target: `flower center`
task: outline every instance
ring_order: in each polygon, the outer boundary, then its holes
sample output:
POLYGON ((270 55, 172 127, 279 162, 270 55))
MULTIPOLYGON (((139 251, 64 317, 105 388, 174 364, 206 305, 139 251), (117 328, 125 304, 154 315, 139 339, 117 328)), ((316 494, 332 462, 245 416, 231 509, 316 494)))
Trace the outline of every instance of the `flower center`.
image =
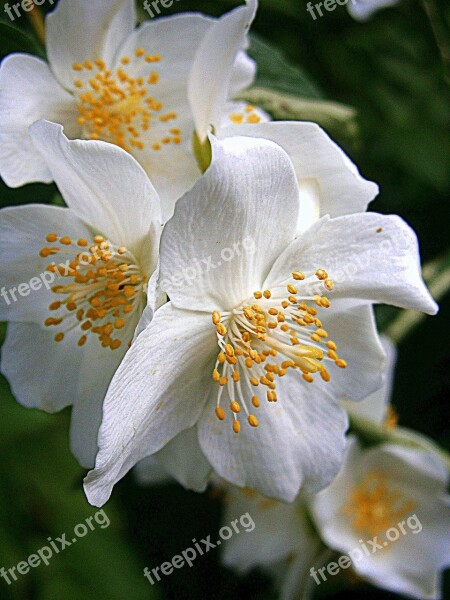
POLYGON ((261 117, 257 113, 254 106, 249 105, 241 112, 236 112, 229 115, 229 119, 234 125, 251 124, 255 124, 260 123, 261 117))
POLYGON ((331 361, 341 368, 345 368, 348 364, 338 356, 336 343, 328 339, 328 334, 317 316, 318 310, 311 302, 319 308, 329 308, 331 304, 327 298, 318 294, 311 296, 300 296, 297 285, 308 286, 317 279, 329 291, 335 286, 325 270, 321 269, 307 277, 299 271, 292 273, 292 281, 272 291, 255 291, 253 299, 230 313, 213 312, 212 319, 217 331, 220 350, 213 373, 213 379, 220 387, 217 400, 216 417, 224 421, 226 414, 221 405, 221 397, 225 386, 231 399, 230 410, 234 417, 233 430, 239 434, 240 426, 238 416, 243 408, 250 426, 257 427, 259 423, 257 417, 249 411, 246 398, 251 398, 251 404, 257 409, 260 405, 259 396, 255 394, 255 387, 264 386, 268 402, 277 402, 276 379, 285 376, 289 369, 298 370, 307 383, 313 383, 315 374, 319 373, 324 382, 330 381, 330 375, 322 361, 331 361))
POLYGON ((149 143, 152 150, 159 151, 164 144, 181 144, 181 131, 177 128, 168 128, 161 136, 161 127, 178 118, 177 112, 164 112, 163 103, 153 97, 153 89, 159 84, 160 76, 150 65, 161 62, 161 55, 148 55, 144 49, 136 49, 134 58, 124 57, 120 60, 121 65, 114 73, 107 69, 104 61, 100 58, 93 61, 87 60, 83 63, 74 63, 73 68, 79 77, 73 82, 79 91, 77 95, 79 116, 77 123, 83 127, 84 136, 90 139, 108 141, 130 152, 145 149, 145 142, 142 137, 149 143), (145 76, 138 74, 143 72, 141 64, 148 65, 148 71, 145 76))
POLYGON ((361 482, 355 486, 342 510, 343 514, 347 516, 354 530, 360 535, 373 536, 384 533, 390 528, 395 526, 416 508, 415 503, 399 491, 389 486, 385 473, 377 471, 369 471, 361 482))
POLYGON ((45 269, 56 277, 66 278, 67 283, 54 286, 51 291, 61 298, 52 302, 48 308, 54 315, 45 320, 45 327, 64 327, 55 336, 55 342, 62 342, 67 334, 74 329, 80 329, 81 334, 77 345, 81 347, 86 343, 89 335, 93 334, 97 336, 102 346, 115 350, 123 346, 119 331, 124 329, 128 319, 139 307, 143 299, 146 281, 131 252, 125 247, 117 247, 100 235, 94 236, 91 245, 85 238, 74 242, 69 237, 51 233, 45 238, 49 245, 39 251, 42 258, 53 256, 70 248, 74 250, 74 258, 58 265, 53 262, 45 269), (57 247, 57 243, 66 248, 57 247))

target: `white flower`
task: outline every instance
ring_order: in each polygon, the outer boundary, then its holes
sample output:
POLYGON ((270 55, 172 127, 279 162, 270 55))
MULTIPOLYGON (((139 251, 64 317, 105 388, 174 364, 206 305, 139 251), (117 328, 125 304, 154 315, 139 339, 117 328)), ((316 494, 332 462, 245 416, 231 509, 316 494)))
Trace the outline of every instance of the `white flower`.
MULTIPOLYGON (((99 139, 113 143, 131 152, 150 176, 164 203, 163 210, 170 217, 175 200, 191 187, 200 174, 191 146, 194 127, 187 96, 187 81, 199 44, 216 20, 198 14, 190 13, 152 20, 135 29, 136 16, 133 0, 96 1, 88 0, 61 0, 55 10, 46 17, 48 63, 27 54, 11 54, 3 60, 0 72, 0 174, 7 184, 14 187, 33 181, 51 182, 53 176, 44 158, 37 153, 27 130, 33 122, 42 118, 62 124, 69 138, 99 139)), ((229 79, 229 91, 231 95, 252 83, 256 65, 242 52, 238 52, 229 79)), ((241 14, 242 8, 230 14, 241 14)))
POLYGON ((347 3, 347 8, 349 13, 355 20, 362 21, 368 20, 374 13, 383 8, 389 7, 398 4, 399 0, 352 0, 347 3))
POLYGON ((254 531, 245 535, 236 535, 224 542, 222 548, 222 561, 225 566, 232 568, 241 573, 245 573, 255 568, 260 568, 275 577, 280 600, 305 600, 312 597, 311 591, 315 586, 309 575, 311 566, 319 563, 324 553, 324 546, 308 519, 305 504, 299 497, 294 504, 287 504, 267 498, 248 488, 240 489, 218 481, 215 486, 224 493, 224 509, 223 523, 228 523, 247 513, 251 516, 255 524, 254 531))
POLYGON ((114 377, 106 399, 95 470, 88 475, 85 488, 92 504, 104 504, 116 482, 138 461, 164 448, 170 458, 164 465, 178 479, 179 452, 192 453, 192 439, 204 456, 193 465, 193 487, 203 488, 212 466, 222 478, 239 486, 249 486, 267 495, 293 501, 302 484, 317 490, 331 481, 339 467, 347 423, 345 413, 334 399, 345 394, 361 399, 380 386, 384 357, 374 323, 371 303, 385 302, 435 313, 436 307, 421 279, 416 236, 400 218, 363 213, 336 219, 323 218, 296 240, 299 207, 299 188, 291 161, 281 148, 271 142, 246 138, 232 138, 215 143, 212 166, 194 188, 178 201, 174 218, 166 225, 161 242, 161 282, 171 301, 157 311, 151 324, 141 333, 114 377), (182 275, 205 259, 208 265, 188 284, 182 275), (254 242, 252 253, 236 251, 249 236, 254 242), (335 280, 332 304, 324 295, 333 289, 332 276, 335 280), (169 443, 174 437, 179 447, 173 454, 169 443), (232 259, 223 250, 235 249, 232 259))
POLYGON ((311 503, 314 518, 323 539, 331 548, 347 554, 353 550, 353 567, 357 573, 379 587, 420 599, 437 599, 441 598, 439 572, 449 565, 450 498, 446 493, 448 482, 448 469, 436 453, 401 445, 385 444, 364 450, 356 440, 352 439, 349 443, 343 468, 333 483, 314 498, 311 503))
POLYGON ((189 98, 196 128, 196 133, 201 143, 207 143, 208 132, 213 131, 219 139, 238 136, 246 136, 270 140, 281 146, 289 155, 294 165, 302 197, 301 212, 299 216, 299 228, 304 230, 320 217, 328 214, 333 217, 365 211, 378 192, 378 185, 361 177, 356 167, 344 153, 317 124, 305 122, 270 122, 260 110, 245 103, 225 103, 232 94, 228 87, 233 71, 233 66, 245 46, 247 30, 254 18, 257 4, 252 0, 248 0, 247 7, 226 15, 213 26, 204 37, 193 65, 189 79, 189 98))
MULTIPOLYGON (((30 134, 36 147, 42 152, 69 208, 34 205, 3 209, 0 213, 0 277, 1 283, 0 320, 10 320, 6 341, 2 349, 1 370, 11 384, 13 393, 22 404, 54 412, 72 404, 71 443, 74 454, 85 467, 92 466, 97 448, 96 441, 103 399, 113 374, 127 350, 147 301, 146 289, 157 264, 161 226, 159 199, 145 172, 131 156, 115 146, 101 142, 68 141, 59 125, 42 121, 33 125, 30 134)), ((155 297, 150 286, 148 302, 153 307, 155 297)))

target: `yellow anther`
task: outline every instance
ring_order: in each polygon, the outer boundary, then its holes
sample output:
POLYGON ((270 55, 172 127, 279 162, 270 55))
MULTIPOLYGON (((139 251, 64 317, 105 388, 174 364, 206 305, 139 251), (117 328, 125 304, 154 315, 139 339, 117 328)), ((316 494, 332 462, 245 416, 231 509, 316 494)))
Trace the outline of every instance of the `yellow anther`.
POLYGON ((326 271, 322 269, 318 269, 316 272, 316 277, 320 280, 326 280, 328 277, 328 275, 326 271))
POLYGON ((325 286, 327 290, 332 291, 334 288, 334 281, 328 278, 324 281, 324 286, 325 286))
POLYGON ((250 381, 251 385, 257 387, 259 384, 259 380, 255 377, 251 377, 249 381, 250 381))
POLYGON ((335 362, 335 363, 339 368, 343 368, 343 369, 347 368, 347 362, 345 360, 341 359, 337 359, 335 362))
POLYGON ((219 385, 221 386, 225 386, 228 382, 228 378, 225 376, 221 376, 219 380, 219 385))
POLYGON ((296 294, 298 293, 298 289, 293 285, 292 284, 288 284, 287 289, 290 294, 296 294))
POLYGON ((255 299, 259 300, 260 299, 263 297, 262 293, 259 291, 255 291, 253 295, 255 299))
POLYGON ((218 311, 214 311, 212 314, 212 320, 215 325, 219 324, 221 320, 221 315, 218 311))
POLYGON ((303 379, 309 383, 313 383, 314 380, 312 376, 308 373, 303 373, 302 375, 303 379))
POLYGON ((235 420, 233 423, 233 431, 237 434, 241 433, 240 432, 240 424, 238 420, 235 420))
POLYGON ((331 378, 330 373, 324 368, 320 371, 320 375, 322 379, 326 382, 329 382, 331 378))
POLYGON ((221 336, 225 336, 227 332, 227 330, 225 326, 221 323, 218 323, 216 326, 216 330, 219 335, 221 336))
POLYGON ((222 352, 220 352, 217 359, 220 364, 224 364, 226 361, 226 357, 224 353, 222 352))
POLYGON ((220 421, 223 421, 225 418, 225 412, 223 408, 222 407, 218 407, 215 409, 215 413, 217 417, 220 421))
POLYGON ((214 368, 212 376, 213 381, 218 382, 220 381, 220 374, 218 370, 214 368))
POLYGON ((250 426, 255 428, 258 427, 259 423, 258 419, 253 415, 249 415, 248 420, 250 426))
POLYGON ((226 344, 225 347, 225 352, 227 356, 231 357, 235 355, 235 352, 233 346, 230 344, 226 344))
MULTIPOLYGON (((233 381, 235 382, 239 382, 240 380, 240 375, 239 371, 233 371, 232 376, 233 381)), ((237 358, 236 361, 237 363, 237 358)))
POLYGON ((263 294, 266 299, 270 299, 272 294, 271 294, 270 290, 265 290, 263 293, 263 294))
POLYGON ((60 342, 64 340, 65 334, 61 332, 61 333, 56 334, 54 340, 59 343, 60 342))
POLYGON ((241 408, 238 402, 234 401, 233 400, 230 404, 230 409, 236 414, 240 413, 241 409, 241 408))
POLYGON ((267 394, 267 398, 269 402, 276 402, 277 400, 277 393, 274 391, 268 391, 267 394))
POLYGON ((295 271, 292 274, 292 278, 293 276, 294 280, 300 281, 305 279, 305 275, 301 272, 299 271, 295 271))
POLYGON ((252 395, 252 403, 254 407, 258 408, 260 405, 260 401, 258 397, 259 396, 254 395, 253 397, 252 395))
POLYGON ((337 349, 337 345, 331 340, 327 342, 326 345, 330 350, 332 350, 336 351, 337 349))

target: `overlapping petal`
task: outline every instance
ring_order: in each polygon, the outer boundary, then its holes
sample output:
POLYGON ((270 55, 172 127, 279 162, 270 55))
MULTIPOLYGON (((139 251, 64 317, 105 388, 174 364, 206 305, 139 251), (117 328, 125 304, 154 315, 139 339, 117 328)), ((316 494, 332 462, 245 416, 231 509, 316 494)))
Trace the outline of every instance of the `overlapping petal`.
POLYGON ((298 214, 298 189, 292 164, 284 151, 271 142, 246 138, 231 138, 222 142, 214 142, 213 163, 205 175, 177 204, 174 218, 166 225, 161 242, 161 284, 175 306, 196 310, 232 309, 238 306, 262 284, 276 258, 293 238, 298 214))
MULTIPOLYGON (((374 213, 365 213, 346 216, 333 219, 325 217, 311 227, 283 253, 275 263, 266 283, 269 289, 296 269, 314 273, 317 268, 325 268, 336 285, 329 298, 349 298, 365 300, 369 302, 390 304, 401 308, 411 308, 431 314, 437 313, 437 305, 431 297, 422 279, 417 238, 414 232, 401 218, 394 216, 385 216, 374 213)), ((317 293, 312 287, 304 286, 303 290, 317 293)))
POLYGON ((112 0, 108 2, 94 2, 90 0, 64 0, 59 2, 57 8, 48 15, 46 20, 47 52, 52 71, 62 86, 69 90, 74 90, 74 73, 71 66, 75 63, 82 63, 87 59, 93 60, 97 58, 103 59, 111 67, 118 49, 125 38, 132 33, 136 23, 135 4, 133 0, 112 0))
POLYGON ((180 432, 191 427, 197 422, 208 392, 216 339, 207 313, 181 311, 168 303, 156 312, 151 325, 136 339, 114 377, 104 404, 104 415, 99 437, 99 451, 96 462, 96 468, 87 476, 85 488, 90 502, 95 505, 100 505, 107 501, 115 483, 143 458, 158 451, 180 432))

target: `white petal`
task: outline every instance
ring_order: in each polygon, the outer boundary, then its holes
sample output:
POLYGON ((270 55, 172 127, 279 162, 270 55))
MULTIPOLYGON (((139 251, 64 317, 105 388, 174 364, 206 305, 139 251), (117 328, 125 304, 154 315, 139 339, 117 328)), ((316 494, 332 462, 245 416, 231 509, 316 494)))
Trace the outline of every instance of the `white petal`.
POLYGON ((392 391, 397 353, 394 344, 386 337, 381 336, 382 345, 386 355, 385 376, 383 385, 380 389, 370 395, 362 401, 356 402, 349 400, 344 401, 343 405, 351 416, 364 419, 382 425, 385 421, 392 391))
POLYGON ((351 0, 347 5, 347 9, 350 15, 355 19, 359 21, 365 21, 371 17, 378 10, 386 7, 393 6, 398 3, 398 0, 351 0))
POLYGON ((162 449, 155 456, 160 464, 168 474, 172 476, 182 485, 186 488, 198 492, 202 492, 206 489, 212 469, 210 464, 202 452, 198 440, 196 426, 181 432, 162 449))
POLYGON ((48 306, 57 299, 50 288, 58 282, 56 275, 45 270, 53 262, 59 265, 65 265, 67 260, 74 260, 73 251, 61 247, 61 252, 49 258, 42 258, 39 254, 41 249, 47 246, 46 236, 53 232, 76 239, 92 236, 92 232, 81 222, 71 210, 58 207, 30 205, 14 208, 5 208, 0 211, 0 253, 1 257, 0 268, 1 293, 0 302, 0 320, 25 321, 43 324, 46 318, 50 316, 48 306))
MULTIPOLYGON (((191 189, 200 177, 201 173, 196 160, 193 155, 190 147, 186 147, 192 142, 192 128, 183 128, 189 132, 184 138, 189 140, 189 144, 179 145, 164 145, 157 151, 151 149, 151 141, 143 150, 136 153, 136 157, 150 178, 161 200, 162 219, 165 224, 173 216, 176 202, 182 196, 191 189)), ((158 138, 154 141, 160 142, 163 133, 157 131, 158 138)))
POLYGON ((37 120, 44 118, 64 124, 69 135, 74 137, 80 133, 76 124, 77 112, 72 95, 65 91, 56 80, 45 62, 35 57, 21 54, 11 54, 2 61, 0 71, 0 175, 9 187, 17 187, 33 181, 52 182, 52 176, 44 159, 35 148, 29 135, 28 128, 37 120))
MULTIPOLYGON (((239 127, 230 127, 220 132, 220 137, 228 137, 234 135, 241 135, 269 139, 280 145, 289 155, 293 163, 300 185, 304 182, 313 181, 318 185, 319 215, 323 216, 328 214, 333 217, 365 211, 370 203, 378 193, 378 187, 375 183, 365 180, 359 173, 356 167, 339 147, 317 124, 305 122, 274 122, 251 125, 243 130, 239 127)), ((304 231, 308 222, 307 215, 300 214, 300 229, 304 231)))
POLYGON ((113 486, 141 459, 158 451, 179 433, 195 424, 203 407, 210 385, 216 339, 215 333, 210 324, 210 315, 174 309, 169 303, 157 311, 150 326, 136 339, 115 375, 105 400, 103 420, 99 436, 99 451, 96 463, 96 469, 87 476, 85 489, 90 502, 95 505, 104 504, 110 496, 113 486))
POLYGON ((291 163, 283 150, 271 142, 241 138, 231 138, 222 142, 214 142, 213 164, 194 188, 178 201, 174 217, 165 227, 161 242, 161 285, 176 306, 194 310, 235 309, 261 286, 275 259, 293 238, 298 214, 298 189, 291 163))
POLYGON ((188 93, 196 130, 201 141, 205 140, 212 124, 217 129, 220 125, 222 112, 230 93, 231 82, 234 66, 239 53, 246 46, 246 34, 254 18, 257 7, 257 0, 247 0, 247 6, 235 9, 217 21, 204 36, 190 74, 188 93))
MULTIPOLYGON (((218 474, 227 481, 241 487, 250 487, 267 496, 288 502, 293 501, 302 485, 311 490, 321 489, 331 481, 339 469, 344 448, 347 423, 345 412, 329 398, 320 385, 308 384, 294 374, 288 374, 278 382, 279 402, 270 404, 262 398, 261 406, 255 413, 259 421, 259 427, 255 429, 250 427, 244 415, 239 435, 232 431, 232 421, 230 417, 223 422, 218 421, 214 411, 216 404, 217 390, 213 391, 205 407, 199 426, 199 438, 202 449, 218 474)), ((226 388, 222 397, 224 407, 230 400, 226 388)))
POLYGON ((123 41, 134 30, 136 18, 133 0, 114 0, 107 2, 95 2, 91 0, 61 0, 55 10, 46 17, 47 52, 52 69, 59 81, 68 89, 74 89, 73 83, 76 78, 72 69, 73 63, 82 63, 87 59, 93 60, 100 58, 106 61, 108 65, 112 64, 115 54, 123 41))
MULTIPOLYGON (((95 464, 95 458, 98 451, 97 438, 102 419, 102 412, 103 402, 114 374, 121 362, 128 348, 128 342, 132 339, 140 311, 136 310, 136 315, 132 314, 128 320, 125 328, 120 331, 120 338, 123 342, 120 349, 113 351, 109 348, 102 348, 97 338, 91 339, 83 348, 83 357, 79 371, 79 382, 76 395, 73 399, 73 408, 71 418, 71 449, 80 464, 86 468, 93 468, 95 464)), ((76 346, 73 351, 78 352, 76 346)))
POLYGON ((312 533, 305 520, 297 503, 288 504, 268 499, 249 489, 242 490, 229 485, 225 489, 225 514, 222 522, 226 524, 241 516, 249 513, 255 525, 254 530, 245 535, 234 536, 224 543, 223 561, 226 566, 232 567, 241 572, 245 572, 255 567, 268 566, 279 560, 286 558, 299 550, 304 550, 317 538, 312 533))
MULTIPOLYGON (((314 273, 317 268, 325 268, 335 284, 334 291, 329 294, 332 302, 334 298, 352 298, 419 310, 431 314, 437 313, 437 306, 431 297, 422 279, 417 238, 412 229, 399 217, 381 215, 374 213, 367 213, 340 217, 335 219, 323 218, 308 230, 288 248, 275 264, 266 283, 269 289, 278 281, 282 280, 295 269, 314 273)), ((316 293, 317 287, 310 286, 310 292, 316 293)))
POLYGON ((372 306, 365 304, 358 305, 354 302, 348 302, 336 301, 329 310, 322 309, 318 317, 323 320, 323 324, 331 339, 337 344, 339 356, 346 360, 348 366, 344 369, 338 368, 332 363, 326 363, 331 375, 331 381, 328 385, 332 390, 335 397, 342 397, 353 400, 362 400, 372 393, 381 388, 384 380, 386 357, 378 333, 372 306))
POLYGON ((232 98, 240 92, 250 86, 254 82, 256 74, 257 68, 256 62, 252 59, 242 50, 237 56, 233 68, 229 92, 229 97, 232 98))
POLYGON ((40 121, 32 126, 30 130, 34 141, 48 162, 49 167, 66 203, 79 217, 116 244, 125 246, 138 253, 141 244, 149 235, 154 241, 151 260, 152 270, 156 267, 159 233, 160 211, 159 199, 155 190, 143 169, 128 153, 114 145, 102 142, 86 141, 69 141, 63 133, 61 125, 40 121))
POLYGON ((66 337, 63 344, 59 344, 54 341, 54 332, 42 329, 39 325, 28 323, 9 323, 7 333, 6 340, 2 348, 1 371, 9 382, 14 396, 23 405, 30 408, 38 408, 51 413, 57 412, 70 405, 76 393, 78 382, 79 371, 82 359, 82 353, 74 351, 79 337, 76 331, 66 337))

